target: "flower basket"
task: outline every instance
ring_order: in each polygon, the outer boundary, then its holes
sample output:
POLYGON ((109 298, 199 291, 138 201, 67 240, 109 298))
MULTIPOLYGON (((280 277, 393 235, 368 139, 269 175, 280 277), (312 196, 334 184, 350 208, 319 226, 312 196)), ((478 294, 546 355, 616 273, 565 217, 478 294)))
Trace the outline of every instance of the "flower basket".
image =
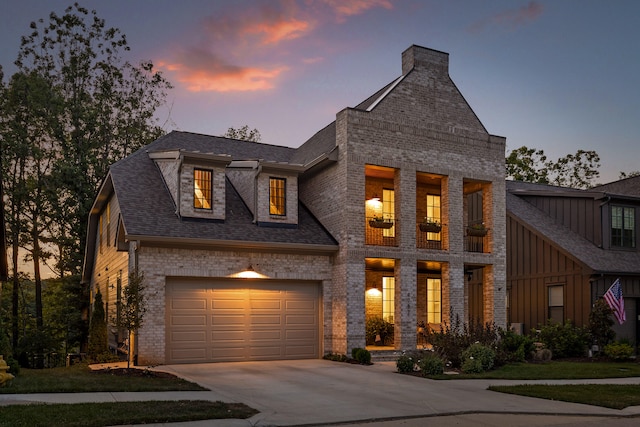
POLYGON ((426 232, 436 233, 440 233, 442 227, 441 224, 429 222, 424 222, 419 224, 419 227, 421 231, 426 232))
POLYGON ((467 226, 467 235, 469 236, 478 237, 482 237, 486 236, 488 232, 488 228, 484 227, 484 225, 475 225, 471 226, 467 226))
POLYGON ((393 220, 375 219, 371 219, 373 220, 369 220, 369 226, 373 228, 389 229, 393 227, 394 223, 393 220))

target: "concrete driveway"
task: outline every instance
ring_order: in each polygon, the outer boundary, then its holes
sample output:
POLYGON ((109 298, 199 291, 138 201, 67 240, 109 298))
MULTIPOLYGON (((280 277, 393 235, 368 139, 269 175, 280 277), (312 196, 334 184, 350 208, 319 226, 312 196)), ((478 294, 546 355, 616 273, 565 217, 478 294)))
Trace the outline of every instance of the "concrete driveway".
MULTIPOLYGON (((396 373, 394 362, 382 362, 369 366, 364 366, 321 360, 296 360, 286 361, 223 363, 160 366, 156 369, 173 373, 210 389, 225 402, 243 402, 261 412, 249 420, 253 426, 321 424, 429 417, 436 415, 482 413, 531 414, 553 414, 589 416, 620 416, 640 414, 640 407, 629 408, 620 411, 592 406, 530 398, 487 391, 489 383, 510 383, 506 381, 472 380, 435 381, 396 373)), ((639 378, 604 380, 599 382, 638 383, 639 378)))

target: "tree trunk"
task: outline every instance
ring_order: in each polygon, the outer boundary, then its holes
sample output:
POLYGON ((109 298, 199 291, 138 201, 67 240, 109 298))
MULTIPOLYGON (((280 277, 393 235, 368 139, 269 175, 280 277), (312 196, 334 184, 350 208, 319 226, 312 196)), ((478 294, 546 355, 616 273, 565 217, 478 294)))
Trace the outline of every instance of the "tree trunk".
POLYGON ((39 235, 39 231, 37 225, 34 223, 32 236, 33 242, 33 252, 32 256, 33 260, 34 268, 35 296, 36 320, 36 326, 38 331, 43 330, 43 317, 42 294, 42 282, 40 270, 40 258, 39 235))
POLYGON ((17 358, 19 331, 19 323, 18 319, 19 311, 19 290, 20 284, 18 270, 18 247, 19 249, 18 241, 18 237, 14 236, 12 247, 13 277, 12 302, 12 346, 14 358, 17 358))

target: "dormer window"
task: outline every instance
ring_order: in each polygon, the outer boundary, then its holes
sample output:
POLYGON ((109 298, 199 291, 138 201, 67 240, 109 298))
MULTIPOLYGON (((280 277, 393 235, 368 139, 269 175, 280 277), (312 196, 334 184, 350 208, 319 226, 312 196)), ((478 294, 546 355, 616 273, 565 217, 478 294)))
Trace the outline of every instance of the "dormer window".
POLYGON ((277 178, 271 177, 269 180, 269 214, 273 215, 286 216, 286 178, 277 178))
POLYGON ((194 168, 194 192, 193 194, 194 208, 212 210, 212 171, 210 170, 194 168))
POLYGON ((615 247, 630 248, 635 248, 636 246, 635 242, 636 238, 635 233, 635 208, 631 207, 611 206, 611 245, 615 247))

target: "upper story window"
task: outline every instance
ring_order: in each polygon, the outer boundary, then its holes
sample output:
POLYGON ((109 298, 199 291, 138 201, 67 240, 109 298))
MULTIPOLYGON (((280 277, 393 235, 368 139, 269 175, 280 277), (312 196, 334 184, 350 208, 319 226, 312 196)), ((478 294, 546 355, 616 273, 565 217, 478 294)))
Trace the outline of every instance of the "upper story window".
POLYGON ((611 206, 611 245, 617 247, 634 248, 636 247, 635 224, 635 208, 629 207, 611 206))
POLYGON ((212 170, 196 169, 194 171, 194 190, 193 197, 194 208, 199 209, 212 209, 212 170))
MULTIPOLYGON (((442 223, 441 215, 441 195, 427 194, 426 199, 426 207, 427 221, 432 222, 442 223)), ((437 241, 441 241, 441 233, 436 233, 431 232, 427 233, 427 240, 437 241)))
POLYGON ((286 215, 286 178, 275 178, 271 177, 269 183, 269 215, 278 215, 282 216, 286 215))

